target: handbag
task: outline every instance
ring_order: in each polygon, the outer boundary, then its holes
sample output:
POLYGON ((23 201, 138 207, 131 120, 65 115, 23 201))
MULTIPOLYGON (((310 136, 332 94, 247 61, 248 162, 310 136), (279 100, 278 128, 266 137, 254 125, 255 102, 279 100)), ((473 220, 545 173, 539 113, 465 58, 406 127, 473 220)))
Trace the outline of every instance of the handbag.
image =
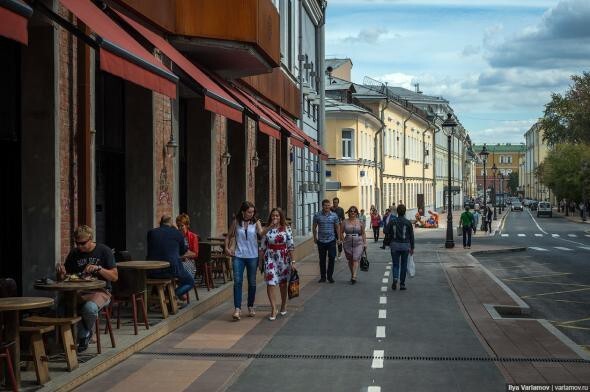
POLYGON ((411 276, 409 277, 414 277, 415 275, 415 264, 413 255, 409 255, 407 265, 407 275, 411 276))
POLYGON ((289 280, 288 287, 288 298, 291 299, 295 298, 299 296, 299 288, 300 288, 298 272, 295 268, 292 268, 289 280))
POLYGON ((463 235, 463 231, 461 226, 457 226, 457 237, 459 237, 463 235))
POLYGON ((366 250, 364 250, 360 261, 360 269, 363 271, 368 271, 370 263, 369 264, 368 258, 366 252, 366 250))

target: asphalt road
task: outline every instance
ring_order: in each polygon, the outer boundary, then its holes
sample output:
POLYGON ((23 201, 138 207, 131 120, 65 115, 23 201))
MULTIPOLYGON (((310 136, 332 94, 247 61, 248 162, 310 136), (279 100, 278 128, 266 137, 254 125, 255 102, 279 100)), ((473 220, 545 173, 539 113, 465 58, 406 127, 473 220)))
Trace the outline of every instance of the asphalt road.
POLYGON ((535 213, 526 209, 522 212, 511 212, 507 217, 499 234, 485 239, 502 245, 529 248, 524 252, 516 252, 493 255, 480 256, 476 258, 505 283, 531 307, 531 316, 547 319, 576 343, 590 351, 590 232, 586 232, 588 226, 570 221, 558 216, 537 218, 535 213))

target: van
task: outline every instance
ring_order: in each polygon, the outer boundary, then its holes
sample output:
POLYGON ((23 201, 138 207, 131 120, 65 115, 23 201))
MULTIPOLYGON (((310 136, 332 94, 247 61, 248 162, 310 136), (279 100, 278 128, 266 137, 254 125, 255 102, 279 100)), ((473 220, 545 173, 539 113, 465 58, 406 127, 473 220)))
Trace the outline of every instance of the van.
POLYGON ((539 217, 545 215, 551 217, 552 217, 552 208, 550 203, 548 202, 540 202, 538 203, 537 212, 537 217, 539 217))

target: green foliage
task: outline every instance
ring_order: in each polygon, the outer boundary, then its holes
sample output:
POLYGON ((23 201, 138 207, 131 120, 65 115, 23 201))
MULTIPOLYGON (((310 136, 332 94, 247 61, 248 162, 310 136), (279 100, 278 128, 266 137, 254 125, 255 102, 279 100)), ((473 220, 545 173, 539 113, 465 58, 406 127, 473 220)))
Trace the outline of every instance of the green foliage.
POLYGON ((560 144, 552 151, 551 151, 543 163, 537 170, 540 181, 552 190, 558 199, 566 198, 569 200, 582 200, 584 193, 589 193, 588 184, 588 179, 590 175, 590 146, 585 144, 560 144))
POLYGON ((517 193, 517 189, 519 185, 519 177, 518 172, 511 172, 509 175, 508 182, 508 186, 512 195, 516 195, 517 193))
POLYGON ((552 94, 552 100, 545 107, 544 117, 540 120, 540 124, 543 130, 543 140, 550 145, 556 145, 562 143, 579 143, 590 144, 590 72, 584 72, 582 76, 574 75, 571 78, 573 83, 563 97, 561 94, 552 94))

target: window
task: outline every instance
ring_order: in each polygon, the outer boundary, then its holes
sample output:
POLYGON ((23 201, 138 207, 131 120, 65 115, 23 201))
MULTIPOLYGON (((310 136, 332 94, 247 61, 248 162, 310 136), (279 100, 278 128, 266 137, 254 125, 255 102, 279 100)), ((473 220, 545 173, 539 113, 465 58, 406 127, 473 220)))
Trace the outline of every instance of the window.
POLYGON ((351 158, 353 157, 352 146, 352 130, 343 130, 342 133, 342 157, 345 158, 351 158))

